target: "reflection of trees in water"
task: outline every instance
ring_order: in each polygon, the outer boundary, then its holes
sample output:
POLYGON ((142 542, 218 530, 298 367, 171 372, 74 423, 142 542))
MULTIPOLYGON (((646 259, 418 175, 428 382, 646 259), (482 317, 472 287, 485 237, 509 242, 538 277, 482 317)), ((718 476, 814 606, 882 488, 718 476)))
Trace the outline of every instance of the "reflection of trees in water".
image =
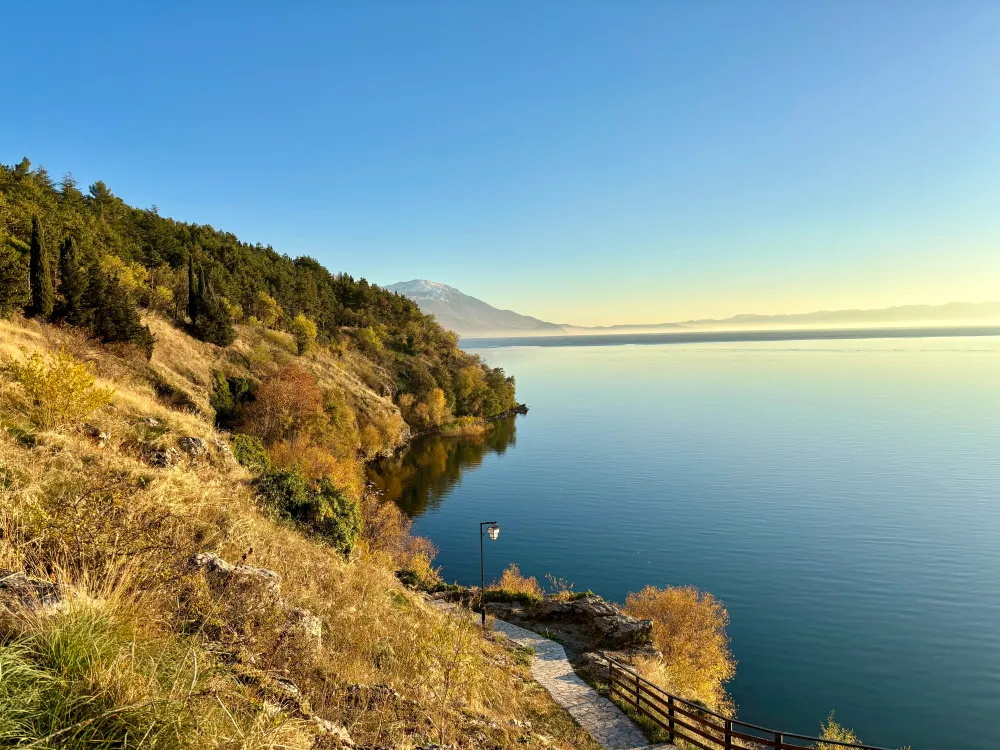
POLYGON ((459 481, 464 470, 478 467, 487 453, 504 453, 508 447, 516 445, 514 416, 493 423, 491 429, 479 436, 451 437, 429 436, 417 439, 402 454, 376 462, 368 470, 368 479, 379 488, 387 499, 393 500, 410 517, 422 515, 428 507, 436 507, 459 481))

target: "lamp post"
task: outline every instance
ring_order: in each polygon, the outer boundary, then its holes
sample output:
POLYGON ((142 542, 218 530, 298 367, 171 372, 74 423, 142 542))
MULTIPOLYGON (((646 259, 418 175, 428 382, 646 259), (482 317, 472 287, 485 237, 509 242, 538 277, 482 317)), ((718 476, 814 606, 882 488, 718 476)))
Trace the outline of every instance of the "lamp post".
POLYGON ((480 600, 481 612, 481 622, 484 629, 486 624, 485 601, 485 574, 484 561, 483 538, 487 533, 491 540, 495 541, 499 535, 500 529, 495 520, 489 522, 480 522, 480 544, 481 578, 480 600), (484 532, 484 525, 486 528, 484 532))

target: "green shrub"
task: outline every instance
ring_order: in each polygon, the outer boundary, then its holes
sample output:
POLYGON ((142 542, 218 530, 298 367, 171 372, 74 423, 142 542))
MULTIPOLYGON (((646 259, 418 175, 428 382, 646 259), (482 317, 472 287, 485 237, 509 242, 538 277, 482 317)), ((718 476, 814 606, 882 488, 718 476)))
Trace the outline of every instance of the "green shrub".
POLYGON ((209 398, 210 404, 216 413, 216 422, 221 424, 232 411, 234 406, 234 400, 230 389, 228 380, 222 372, 215 370, 212 374, 212 379, 213 389, 209 398))
POLYGON ((222 372, 215 370, 212 374, 213 389, 210 395, 210 403, 215 411, 215 419, 217 427, 230 428, 237 422, 237 408, 242 404, 253 400, 253 384, 250 379, 239 377, 226 377, 222 372))
POLYGON ((310 482, 297 470, 286 471, 270 471, 256 480, 254 485, 265 506, 282 516, 303 524, 340 551, 346 554, 352 550, 360 533, 362 523, 359 505, 332 484, 326 477, 316 483, 310 482))
POLYGON ((271 469, 271 463, 267 452, 262 442, 259 438, 244 434, 238 433, 233 436, 231 443, 232 452, 238 463, 252 471, 263 474, 271 469))

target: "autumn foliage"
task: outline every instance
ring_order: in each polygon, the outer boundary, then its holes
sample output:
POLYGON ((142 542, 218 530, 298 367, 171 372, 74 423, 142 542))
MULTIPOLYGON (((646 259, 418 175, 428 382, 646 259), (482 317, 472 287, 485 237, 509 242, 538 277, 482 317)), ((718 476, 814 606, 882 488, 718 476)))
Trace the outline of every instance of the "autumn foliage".
POLYGON ((729 713, 733 711, 732 703, 725 689, 725 683, 734 677, 736 664, 729 647, 729 639, 725 629, 729 622, 728 612, 723 604, 710 593, 700 591, 693 586, 659 588, 648 586, 637 593, 628 594, 624 610, 633 617, 653 620, 653 642, 662 654, 662 660, 645 660, 639 665, 649 679, 667 690, 689 700, 699 701, 714 710, 729 713))

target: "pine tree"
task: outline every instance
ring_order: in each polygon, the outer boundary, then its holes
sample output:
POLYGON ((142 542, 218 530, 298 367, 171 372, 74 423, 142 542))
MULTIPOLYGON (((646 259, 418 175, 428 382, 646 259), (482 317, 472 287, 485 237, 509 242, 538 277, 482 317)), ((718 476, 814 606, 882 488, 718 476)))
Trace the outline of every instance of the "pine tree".
POLYGON ((36 215, 32 219, 32 226, 29 255, 29 282, 31 293, 31 303, 27 312, 30 316, 51 317, 54 308, 55 298, 48 255, 45 250, 40 223, 36 215))
POLYGON ((75 240, 71 237, 67 237, 61 248, 60 257, 60 284, 59 289, 62 299, 56 308, 55 317, 64 320, 72 325, 82 325, 84 321, 84 299, 87 283, 77 258, 75 240))

